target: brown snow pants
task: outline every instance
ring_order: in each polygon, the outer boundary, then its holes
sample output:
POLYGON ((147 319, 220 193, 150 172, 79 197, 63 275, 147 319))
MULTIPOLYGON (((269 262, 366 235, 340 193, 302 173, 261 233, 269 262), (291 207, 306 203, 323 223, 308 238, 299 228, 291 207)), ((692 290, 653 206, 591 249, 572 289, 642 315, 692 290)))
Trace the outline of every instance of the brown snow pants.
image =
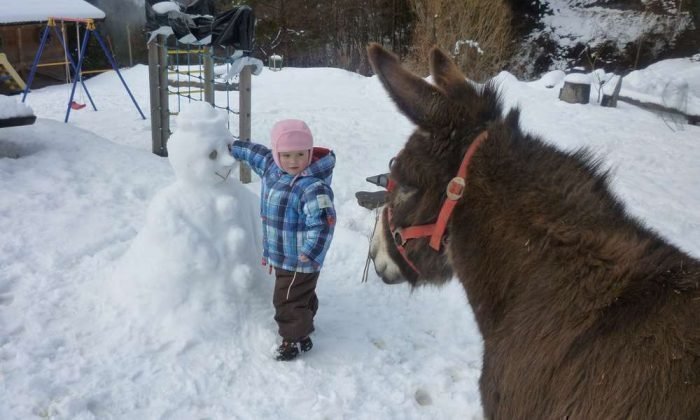
POLYGON ((296 341, 307 336, 315 330, 313 320, 318 308, 318 299, 315 293, 319 272, 311 273, 294 272, 275 268, 276 279, 273 297, 273 302, 275 309, 275 321, 277 322, 279 335, 286 341, 296 341))

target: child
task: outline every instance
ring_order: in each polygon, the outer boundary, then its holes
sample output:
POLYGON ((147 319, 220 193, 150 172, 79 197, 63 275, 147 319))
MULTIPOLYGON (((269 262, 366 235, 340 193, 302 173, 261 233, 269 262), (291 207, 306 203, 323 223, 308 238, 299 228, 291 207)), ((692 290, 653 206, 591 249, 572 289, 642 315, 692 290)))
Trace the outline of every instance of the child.
POLYGON ((315 289, 324 258, 331 242, 335 223, 335 211, 333 205, 333 193, 330 187, 332 173, 335 163, 335 154, 326 148, 313 147, 313 138, 310 130, 304 121, 288 119, 277 122, 271 132, 271 150, 262 145, 249 142, 234 141, 230 148, 234 159, 246 161, 261 178, 261 213, 263 228, 263 265, 268 264, 275 269, 276 280, 273 298, 275 317, 282 342, 277 351, 276 359, 287 361, 296 358, 300 349, 304 352, 309 351, 313 345, 309 334, 314 331, 314 319, 318 306, 315 289))

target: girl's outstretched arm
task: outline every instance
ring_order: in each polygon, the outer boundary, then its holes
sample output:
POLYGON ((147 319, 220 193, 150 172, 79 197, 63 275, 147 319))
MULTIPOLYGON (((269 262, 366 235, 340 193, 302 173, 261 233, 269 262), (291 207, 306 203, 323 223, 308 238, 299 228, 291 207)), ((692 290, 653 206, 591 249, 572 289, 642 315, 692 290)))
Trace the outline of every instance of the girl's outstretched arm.
POLYGON ((246 141, 241 141, 237 140, 232 143, 230 147, 231 155, 237 160, 242 160, 248 163, 249 165, 258 176, 262 177, 270 165, 274 164, 274 159, 273 161, 271 150, 264 146, 259 144, 246 141))

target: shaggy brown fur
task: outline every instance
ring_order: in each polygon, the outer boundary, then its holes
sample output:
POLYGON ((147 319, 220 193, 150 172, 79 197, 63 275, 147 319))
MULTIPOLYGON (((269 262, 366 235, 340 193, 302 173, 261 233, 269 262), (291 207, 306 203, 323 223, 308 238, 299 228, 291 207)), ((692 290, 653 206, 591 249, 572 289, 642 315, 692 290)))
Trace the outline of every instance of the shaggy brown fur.
POLYGON ((517 109, 503 118, 498 94, 492 83, 476 90, 441 51, 434 50, 431 57, 434 86, 402 68, 396 57, 374 44, 367 49, 374 70, 401 111, 418 126, 392 165, 391 176, 399 186, 390 193, 387 205, 393 208, 395 224, 398 228, 435 221, 449 180, 455 175, 469 143, 483 130, 488 130, 489 138, 477 151, 470 166, 466 190, 448 225, 449 242, 442 253, 429 248, 427 239, 410 240, 406 246, 409 256, 422 274, 416 274, 396 251, 387 224, 385 211, 371 247, 377 273, 389 284, 407 280, 413 285, 445 282, 455 274, 463 285, 484 339, 483 367, 480 385, 484 414, 490 419, 700 419, 700 262, 670 244, 629 216, 608 189, 606 176, 586 152, 564 153, 521 131, 517 109))

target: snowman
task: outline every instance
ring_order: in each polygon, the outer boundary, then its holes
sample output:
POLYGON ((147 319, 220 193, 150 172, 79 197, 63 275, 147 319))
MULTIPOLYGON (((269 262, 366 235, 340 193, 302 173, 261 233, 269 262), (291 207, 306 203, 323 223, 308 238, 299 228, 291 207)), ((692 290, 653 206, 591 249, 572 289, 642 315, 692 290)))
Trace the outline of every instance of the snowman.
MULTIPOLYGON (((169 160, 177 180, 159 192, 149 204, 145 224, 119 262, 114 275, 115 295, 143 320, 157 326, 161 332, 169 332, 178 336, 207 335, 231 330, 231 324, 252 316, 252 305, 258 301, 260 311, 269 311, 267 300, 271 293, 272 283, 258 266, 262 255, 259 221, 259 198, 230 175, 237 164, 228 151, 228 145, 232 139, 226 127, 225 116, 206 103, 192 103, 179 114, 176 121, 176 130, 168 141, 169 160)), ((270 319, 267 313, 263 319, 270 319)))

